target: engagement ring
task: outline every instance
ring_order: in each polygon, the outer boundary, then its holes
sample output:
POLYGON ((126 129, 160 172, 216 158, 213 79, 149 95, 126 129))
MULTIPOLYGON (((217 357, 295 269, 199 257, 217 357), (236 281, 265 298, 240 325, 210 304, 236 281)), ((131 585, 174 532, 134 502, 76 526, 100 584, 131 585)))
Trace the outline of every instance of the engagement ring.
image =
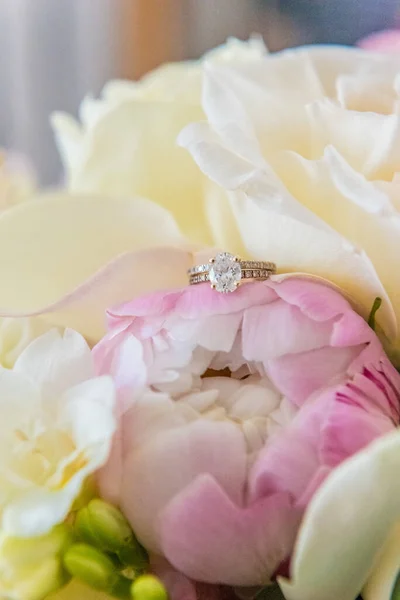
POLYGON ((235 291, 242 282, 251 281, 260 281, 268 279, 270 275, 276 273, 276 265, 272 262, 243 260, 227 252, 223 252, 218 254, 206 264, 197 265, 188 270, 189 280, 189 284, 193 285, 209 281, 212 288, 221 293, 226 293, 235 291))

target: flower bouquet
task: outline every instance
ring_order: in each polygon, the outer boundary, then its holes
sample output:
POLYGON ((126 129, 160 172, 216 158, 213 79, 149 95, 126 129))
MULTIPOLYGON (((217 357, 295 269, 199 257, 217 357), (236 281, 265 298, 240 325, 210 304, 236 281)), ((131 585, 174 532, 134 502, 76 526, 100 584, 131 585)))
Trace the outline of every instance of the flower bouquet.
POLYGON ((105 86, 100 99, 84 98, 78 122, 66 114, 54 114, 52 122, 65 169, 65 189, 34 192, 29 172, 6 158, 0 168, 1 215, 0 220, 0 406, 0 598, 12 600, 167 600, 356 600, 397 600, 400 596, 397 577, 400 566, 400 340, 400 281, 396 266, 400 249, 400 59, 344 47, 306 47, 269 55, 259 38, 244 42, 232 40, 200 61, 165 65, 138 82, 114 81, 105 86))

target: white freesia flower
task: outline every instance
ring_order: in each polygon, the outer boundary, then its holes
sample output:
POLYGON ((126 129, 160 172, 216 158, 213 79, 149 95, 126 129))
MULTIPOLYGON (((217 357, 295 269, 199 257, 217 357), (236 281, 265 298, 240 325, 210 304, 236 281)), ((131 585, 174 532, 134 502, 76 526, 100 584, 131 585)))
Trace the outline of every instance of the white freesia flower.
POLYGON ((204 173, 229 192, 229 204, 247 254, 253 257, 276 261, 281 272, 302 271, 327 278, 349 292, 362 306, 365 315, 378 295, 385 300, 378 319, 389 339, 399 342, 400 288, 396 262, 400 251, 400 136, 400 60, 342 47, 311 47, 283 52, 245 66, 208 64, 205 70, 203 105, 208 121, 191 125, 180 135, 180 143, 188 148, 204 173))
POLYGON ((62 337, 56 330, 52 330, 32 342, 17 359, 13 370, 0 369, 0 410, 2 417, 0 425, 0 509, 2 530, 9 535, 28 537, 44 534, 66 517, 74 500, 79 495, 85 478, 95 471, 106 461, 115 427, 114 411, 114 387, 110 377, 95 377, 90 349, 78 333, 68 329, 62 337))
POLYGON ((0 366, 8 368, 12 368, 21 352, 35 339, 40 335, 48 331, 51 326, 42 320, 35 318, 30 318, 6 318, 0 319, 0 366))

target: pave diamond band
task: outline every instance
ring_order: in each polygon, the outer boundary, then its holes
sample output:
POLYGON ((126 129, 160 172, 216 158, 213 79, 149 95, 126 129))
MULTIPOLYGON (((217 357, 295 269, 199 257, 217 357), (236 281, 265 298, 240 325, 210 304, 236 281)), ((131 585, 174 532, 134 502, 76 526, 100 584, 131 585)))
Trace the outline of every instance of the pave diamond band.
POLYGON ((243 260, 229 253, 225 252, 219 254, 208 263, 195 266, 188 271, 189 281, 190 285, 206 282, 210 282, 212 287, 221 293, 234 292, 243 280, 266 280, 272 274, 276 273, 276 265, 272 262, 243 260))

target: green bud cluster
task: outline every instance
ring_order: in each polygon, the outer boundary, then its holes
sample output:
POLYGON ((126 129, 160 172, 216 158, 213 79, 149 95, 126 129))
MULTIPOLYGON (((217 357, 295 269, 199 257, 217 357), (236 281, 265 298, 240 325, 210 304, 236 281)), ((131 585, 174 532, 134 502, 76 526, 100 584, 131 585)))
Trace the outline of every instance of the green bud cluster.
POLYGON ((128 522, 117 508, 97 498, 93 498, 68 518, 69 524, 65 523, 57 526, 48 534, 32 538, 16 538, 0 533, 0 598, 11 598, 15 600, 43 600, 61 588, 72 578, 76 579, 95 589, 102 591, 115 598, 123 600, 167 600, 167 593, 162 583, 155 577, 148 574, 149 564, 147 553, 137 540, 128 522))
POLYGON ((71 544, 65 553, 63 561, 65 569, 73 577, 98 590, 105 592, 113 597, 125 600, 167 600, 167 593, 162 583, 155 577, 146 573, 149 567, 147 554, 134 535, 128 522, 117 508, 99 499, 95 498, 77 512, 74 525, 75 543, 71 544))

